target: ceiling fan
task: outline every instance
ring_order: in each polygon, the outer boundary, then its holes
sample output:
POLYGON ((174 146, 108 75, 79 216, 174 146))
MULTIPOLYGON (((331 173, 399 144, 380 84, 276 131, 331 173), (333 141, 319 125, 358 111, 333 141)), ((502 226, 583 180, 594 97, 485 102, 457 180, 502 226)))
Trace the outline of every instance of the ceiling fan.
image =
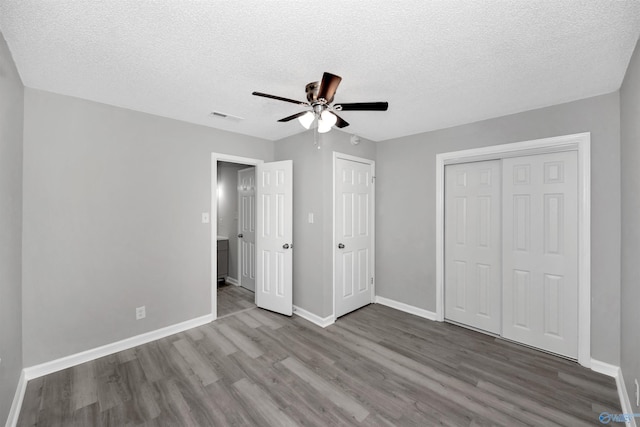
POLYGON ((305 86, 307 102, 300 101, 259 92, 253 92, 252 95, 293 103, 305 107, 310 107, 310 110, 300 112, 278 120, 280 122, 287 122, 297 118, 303 126, 308 130, 317 119, 317 128, 319 133, 324 133, 329 131, 334 125, 339 128, 343 128, 350 125, 335 113, 341 111, 386 111, 388 108, 388 102, 368 102, 332 104, 337 89, 342 79, 340 76, 325 72, 320 82, 311 82, 305 86))

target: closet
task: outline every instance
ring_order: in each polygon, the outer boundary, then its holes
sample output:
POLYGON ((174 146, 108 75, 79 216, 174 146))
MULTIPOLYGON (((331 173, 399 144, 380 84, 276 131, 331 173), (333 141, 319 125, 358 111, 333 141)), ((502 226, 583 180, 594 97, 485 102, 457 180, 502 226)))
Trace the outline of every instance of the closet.
POLYGON ((578 162, 576 150, 448 165, 445 169, 444 224, 444 277, 445 319, 450 321, 573 359, 578 358, 578 162))

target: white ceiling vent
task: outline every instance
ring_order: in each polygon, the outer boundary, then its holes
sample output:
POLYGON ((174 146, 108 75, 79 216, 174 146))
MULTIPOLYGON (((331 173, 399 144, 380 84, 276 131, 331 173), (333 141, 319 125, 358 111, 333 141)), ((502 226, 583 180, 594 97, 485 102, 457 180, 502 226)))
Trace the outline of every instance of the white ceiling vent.
POLYGON ((211 117, 230 120, 238 122, 246 119, 244 119, 244 118, 226 113, 218 111, 212 111, 210 114, 211 117))

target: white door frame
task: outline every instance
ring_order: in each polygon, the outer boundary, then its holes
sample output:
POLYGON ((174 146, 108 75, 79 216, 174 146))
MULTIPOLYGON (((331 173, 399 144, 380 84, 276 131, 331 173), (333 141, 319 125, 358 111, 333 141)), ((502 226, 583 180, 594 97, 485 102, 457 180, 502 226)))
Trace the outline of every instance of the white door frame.
POLYGON ((211 174, 211 207, 210 205, 211 240, 211 312, 213 320, 217 320, 217 258, 215 255, 217 252, 217 226, 218 220, 217 216, 218 194, 217 190, 218 184, 217 165, 219 161, 254 166, 258 164, 264 163, 264 160, 237 156, 213 152, 211 156, 212 161, 211 174))
POLYGON ((529 155, 542 154, 564 151, 578 151, 578 233, 579 237, 578 278, 578 362, 585 367, 591 367, 591 242, 590 213, 591 181, 590 132, 582 133, 465 150, 440 154, 436 154, 436 320, 444 322, 444 187, 445 183, 444 174, 446 165, 529 155))
POLYGON ((335 322, 336 316, 336 291, 335 268, 335 263, 337 244, 335 239, 336 227, 335 202, 336 194, 335 188, 336 184, 335 176, 336 172, 336 162, 337 158, 353 161, 370 165, 373 179, 371 201, 370 199, 371 225, 371 252, 370 256, 371 274, 373 278, 373 284, 371 284, 371 304, 375 301, 375 246, 375 161, 373 160, 345 154, 334 151, 333 154, 332 202, 332 284, 333 300, 332 309, 333 313, 331 317, 335 322))

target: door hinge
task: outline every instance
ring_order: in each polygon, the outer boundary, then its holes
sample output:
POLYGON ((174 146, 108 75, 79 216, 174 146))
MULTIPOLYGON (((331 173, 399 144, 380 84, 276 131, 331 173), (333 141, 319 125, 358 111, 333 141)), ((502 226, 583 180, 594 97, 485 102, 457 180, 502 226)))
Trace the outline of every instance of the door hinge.
POLYGON ((377 177, 373 176, 372 177, 372 178, 371 182, 374 183, 375 183, 375 178, 377 177))
POLYGON ((372 276, 370 282, 372 284, 374 283, 374 279, 372 276))

